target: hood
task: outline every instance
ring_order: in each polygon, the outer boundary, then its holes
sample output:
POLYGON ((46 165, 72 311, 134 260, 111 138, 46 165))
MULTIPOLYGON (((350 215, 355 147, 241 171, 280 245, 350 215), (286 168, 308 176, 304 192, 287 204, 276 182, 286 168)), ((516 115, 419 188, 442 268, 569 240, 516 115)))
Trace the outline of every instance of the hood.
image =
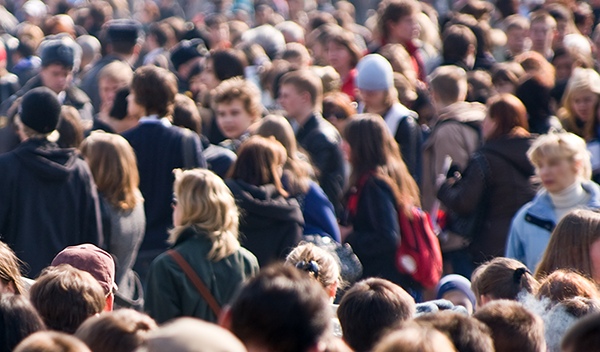
POLYGON ((304 221, 302 213, 298 204, 297 200, 293 198, 287 199, 281 195, 273 184, 258 186, 251 185, 241 180, 228 180, 226 182, 233 194, 239 207, 245 212, 244 217, 248 220, 256 216, 270 219, 274 221, 294 221, 303 225, 304 221))
POLYGON ((520 168, 520 170, 526 171, 531 175, 535 175, 535 169, 527 156, 527 152, 535 139, 531 137, 517 137, 513 138, 506 136, 504 136, 493 140, 487 141, 482 148, 483 153, 487 150, 491 151, 490 155, 497 154, 510 161, 520 168))
POLYGON ((50 180, 65 180, 77 166, 78 157, 74 149, 61 149, 56 144, 46 140, 36 139, 29 139, 21 144, 14 152, 16 156, 25 167, 40 178, 50 180))
POLYGON ((441 110, 439 115, 438 122, 440 122, 449 119, 453 119, 462 122, 483 121, 486 115, 486 108, 483 104, 475 102, 471 103, 462 101, 450 105, 441 110))

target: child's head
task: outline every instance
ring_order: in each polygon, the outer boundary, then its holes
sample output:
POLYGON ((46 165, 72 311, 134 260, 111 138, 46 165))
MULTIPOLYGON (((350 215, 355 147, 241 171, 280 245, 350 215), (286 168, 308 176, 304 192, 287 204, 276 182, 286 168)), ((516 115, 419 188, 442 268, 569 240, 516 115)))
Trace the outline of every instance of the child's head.
POLYGON ((232 139, 238 139, 247 131, 251 124, 255 122, 260 118, 262 109, 260 98, 260 93, 257 87, 248 81, 240 78, 234 78, 223 81, 216 89, 216 94, 214 98, 214 108, 216 116, 217 125, 225 137, 232 139))
POLYGON ((475 296, 471 289, 471 282, 466 278, 460 275, 454 274, 443 277, 440 281, 436 289, 437 292, 436 299, 445 299, 451 302, 456 306, 459 305, 465 307, 469 314, 473 313, 476 303, 475 296))

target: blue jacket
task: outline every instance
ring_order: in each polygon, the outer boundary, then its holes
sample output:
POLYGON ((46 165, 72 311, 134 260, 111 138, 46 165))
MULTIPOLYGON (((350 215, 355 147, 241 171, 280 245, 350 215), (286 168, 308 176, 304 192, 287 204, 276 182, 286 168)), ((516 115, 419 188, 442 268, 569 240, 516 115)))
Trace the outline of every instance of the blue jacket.
MULTIPOLYGON (((541 189, 532 201, 524 205, 517 213, 513 219, 507 243, 506 256, 523 262, 530 270, 534 270, 541 259, 549 241, 552 232, 557 223, 556 213, 549 194, 545 189, 541 189)), ((585 208, 596 209, 600 208, 600 186, 590 181, 584 181, 582 185, 585 191, 592 196, 585 208)))
POLYGON ((325 193, 317 183, 311 181, 309 190, 304 196, 301 206, 305 222, 303 234, 310 235, 318 234, 322 236, 328 236, 332 238, 337 242, 341 242, 339 228, 332 203, 328 199, 325 193))

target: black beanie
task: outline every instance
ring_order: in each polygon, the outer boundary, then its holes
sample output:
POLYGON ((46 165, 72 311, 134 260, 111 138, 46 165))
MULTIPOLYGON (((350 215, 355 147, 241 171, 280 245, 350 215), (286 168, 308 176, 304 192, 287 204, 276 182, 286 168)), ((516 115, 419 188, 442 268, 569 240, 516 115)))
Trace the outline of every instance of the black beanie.
POLYGON ((61 111, 61 105, 56 94, 47 87, 39 87, 31 90, 24 95, 21 104, 19 112, 21 122, 26 126, 34 130, 39 133, 49 133, 55 130, 58 123, 61 111))

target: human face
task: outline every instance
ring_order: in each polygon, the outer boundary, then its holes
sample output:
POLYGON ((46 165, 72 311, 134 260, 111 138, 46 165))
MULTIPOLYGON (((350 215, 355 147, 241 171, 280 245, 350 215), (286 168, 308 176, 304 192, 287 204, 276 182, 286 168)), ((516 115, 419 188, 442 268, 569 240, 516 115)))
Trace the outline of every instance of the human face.
POLYGON ((369 90, 359 89, 360 96, 365 106, 365 109, 372 113, 379 113, 387 108, 384 106, 386 96, 388 92, 384 90, 369 90))
POLYGON ((418 22, 416 14, 412 14, 401 18, 395 22, 390 22, 389 27, 390 31, 390 40, 396 43, 405 44, 411 42, 414 38, 418 37, 420 28, 418 22))
POLYGON ((327 57, 328 63, 340 74, 346 74, 351 68, 351 56, 348 49, 344 46, 337 43, 338 42, 330 41, 328 44, 327 57))
POLYGON ((555 68, 555 78, 556 82, 562 82, 567 81, 570 77, 572 73, 573 69, 573 60, 569 54, 566 54, 554 59, 552 63, 555 68))
POLYGON ((552 41, 554 37, 554 29, 548 24, 544 22, 536 22, 531 24, 529 33, 532 43, 532 50, 542 53, 544 55, 551 47, 552 41))
POLYGON ((281 106, 286 112, 289 118, 301 118, 303 113, 306 109, 306 104, 304 96, 298 92, 298 91, 293 85, 289 84, 281 85, 279 93, 278 102, 281 106))
POLYGON ((71 68, 67 68, 59 64, 51 64, 47 66, 42 68, 40 72, 40 75, 42 79, 43 85, 54 91, 57 95, 68 87, 72 80, 72 72, 71 68))
POLYGON ((220 83, 220 81, 216 76, 214 70, 213 61, 210 59, 206 61, 206 65, 204 69, 200 75, 200 81, 208 88, 206 89, 212 90, 216 88, 220 83))
POLYGON ((128 108, 128 115, 133 117, 140 118, 147 114, 145 108, 138 104, 135 100, 135 95, 134 91, 131 91, 129 95, 127 96, 128 108))
POLYGON ((575 114, 580 120, 585 122, 592 118, 599 99, 598 95, 590 91, 582 91, 577 93, 573 94, 572 103, 572 108, 575 114))
POLYGON ((116 93, 119 89, 123 88, 126 84, 125 83, 110 79, 101 79, 98 84, 100 97, 101 101, 101 111, 109 112, 112 107, 116 93))
POLYGON ((549 193, 558 193, 564 190, 570 186, 576 181, 578 168, 575 163, 563 158, 550 158, 542 157, 537 166, 537 171, 544 187, 549 193))
POLYGON ((227 103, 218 103, 216 110, 217 125, 225 137, 232 139, 237 139, 241 137, 243 133, 247 131, 249 127, 255 120, 244 108, 242 101, 237 99, 227 103))
POLYGON ((464 306, 468 313, 470 317, 473 313, 474 308, 472 303, 466 294, 458 290, 453 290, 445 293, 441 298, 452 302, 456 306, 464 306))
POLYGON ((513 55, 519 54, 525 51, 525 39, 528 32, 524 29, 514 28, 506 32, 507 38, 507 44, 506 42, 507 47, 513 55))

